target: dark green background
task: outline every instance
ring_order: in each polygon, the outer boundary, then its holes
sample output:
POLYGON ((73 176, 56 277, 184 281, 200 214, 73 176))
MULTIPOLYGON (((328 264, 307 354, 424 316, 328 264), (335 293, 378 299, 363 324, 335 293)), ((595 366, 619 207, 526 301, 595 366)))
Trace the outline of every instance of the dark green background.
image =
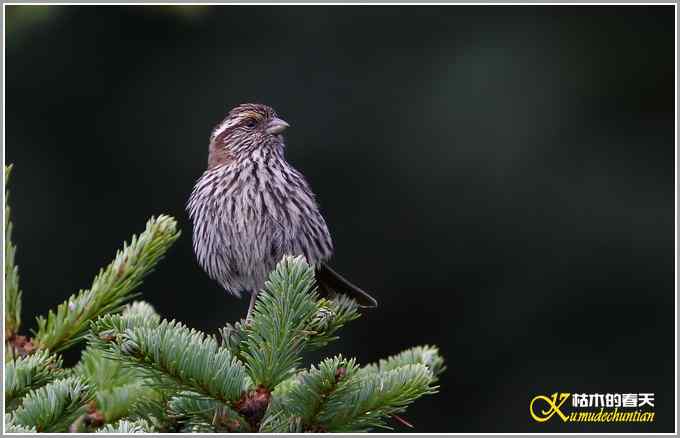
POLYGON ((131 234, 142 230, 148 217, 162 212, 176 216, 185 234, 141 290, 162 315, 213 333, 225 322, 243 316, 248 302, 227 295, 201 271, 193 256, 185 201, 205 166, 209 133, 230 107, 247 100, 271 104, 292 126, 287 135, 287 157, 310 180, 337 244, 334 267, 379 298, 380 307, 346 328, 328 353, 342 352, 366 363, 416 344, 439 344, 448 364, 439 394, 418 401, 404 415, 419 432, 672 431, 674 410, 674 8, 669 7, 224 7, 181 9, 162 7, 64 7, 37 14, 7 7, 6 160, 16 164, 12 185, 13 214, 27 325, 80 288, 85 288, 131 234), (653 425, 564 425, 556 417, 545 425, 531 422, 527 404, 534 395, 558 392, 655 392, 657 420, 653 425))

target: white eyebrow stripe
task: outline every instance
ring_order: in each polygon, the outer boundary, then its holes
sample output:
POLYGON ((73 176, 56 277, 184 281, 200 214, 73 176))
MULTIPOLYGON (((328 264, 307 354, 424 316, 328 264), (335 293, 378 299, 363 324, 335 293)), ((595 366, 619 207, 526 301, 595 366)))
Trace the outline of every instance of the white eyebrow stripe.
POLYGON ((227 129, 233 126, 239 122, 240 122, 240 118, 236 118, 238 119, 233 119, 224 121, 219 127, 214 130, 213 134, 213 138, 215 138, 225 131, 227 129))
POLYGON ((223 121, 221 125, 214 130, 212 135, 212 139, 214 139, 221 134, 227 129, 236 125, 240 123, 244 120, 250 118, 255 118, 259 120, 262 118, 262 115, 254 111, 246 111, 241 113, 240 113, 233 118, 228 118, 223 121))

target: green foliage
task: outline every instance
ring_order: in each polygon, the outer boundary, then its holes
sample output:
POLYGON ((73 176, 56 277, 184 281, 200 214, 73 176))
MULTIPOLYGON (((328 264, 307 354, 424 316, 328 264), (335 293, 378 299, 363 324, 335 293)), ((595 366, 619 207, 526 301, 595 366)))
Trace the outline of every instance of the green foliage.
POLYGON ((285 258, 270 275, 263 292, 259 294, 252 315, 252 320, 245 330, 246 335, 245 348, 242 354, 245 358, 250 375, 256 384, 271 388, 292 375, 300 360, 301 353, 310 334, 306 330, 311 320, 319 310, 316 300, 317 296, 314 285, 314 272, 299 258, 285 258))
POLYGON ((300 373, 298 378, 299 384, 294 386, 287 394, 288 401, 286 405, 290 413, 301 418, 302 425, 309 429, 317 423, 317 418, 323 410, 330 395, 349 388, 344 383, 353 376, 357 368, 354 360, 345 361, 341 355, 331 359, 326 359, 319 364, 318 368, 313 366, 307 371, 300 373))
POLYGON ((268 421, 262 425, 261 431, 274 432, 284 430, 290 432, 313 431, 324 431, 318 417, 323 411, 330 396, 334 394, 342 393, 350 388, 346 383, 358 371, 354 359, 346 360, 340 355, 334 358, 324 360, 316 367, 312 365, 309 371, 304 371, 298 374, 295 379, 284 385, 283 391, 277 388, 275 399, 268 412, 268 421))
POLYGON ((92 385, 99 390, 109 390, 119 386, 123 386, 133 382, 139 378, 139 373, 135 369, 124 367, 122 363, 118 361, 114 361, 104 357, 102 351, 92 348, 87 348, 82 354, 81 361, 76 365, 75 372, 79 375, 83 376, 92 385))
POLYGON ((385 427, 385 417, 404 411, 406 406, 423 395, 436 393, 436 387, 432 386, 434 378, 431 371, 423 364, 415 365, 407 365, 388 371, 371 374, 362 378, 350 378, 340 391, 331 394, 319 415, 319 424, 326 430, 330 432, 356 432, 367 431, 375 427, 385 427))
POLYGON ((60 377, 64 372, 61 370, 62 362, 61 358, 55 355, 51 355, 46 351, 41 351, 30 356, 17 358, 6 363, 5 374, 5 403, 8 408, 13 408, 16 401, 28 393, 31 389, 36 389, 60 377))
POLYGON ((153 388, 157 390, 157 397, 151 398, 141 398, 134 402, 131 409, 132 414, 125 419, 130 420, 143 419, 147 420, 149 426, 155 432, 165 433, 178 431, 178 425, 176 420, 170 415, 168 405, 169 401, 173 394, 159 388, 153 388))
POLYGON ((358 312, 358 303, 346 295, 339 295, 332 300, 322 299, 317 303, 318 307, 317 312, 312 319, 307 329, 310 336, 307 340, 305 348, 309 350, 321 348, 338 338, 335 334, 338 330, 348 322, 356 319, 360 316, 358 312))
MULTIPOLYGON (((285 257, 271 274, 262 292, 258 295, 251 321, 239 336, 243 340, 240 344, 240 354, 246 363, 251 377, 256 384, 272 389, 294 374, 300 362, 302 350, 320 348, 336 338, 334 333, 347 322, 358 317, 356 302, 344 296, 334 300, 318 299, 314 281, 314 270, 300 257, 285 257)), ((233 337, 238 328, 229 327, 222 337, 233 337)))
POLYGON ((160 397, 159 393, 151 387, 150 382, 143 377, 141 372, 133 368, 124 367, 122 362, 107 358, 102 351, 92 348, 88 348, 83 353, 81 361, 76 367, 76 374, 82 376, 88 382, 95 392, 95 401, 94 408, 103 415, 105 422, 111 423, 135 413, 133 407, 138 399, 156 399, 160 397))
MULTIPOLYGON (((95 392, 93 407, 103 418, 104 422, 111 423, 122 418, 137 414, 141 411, 143 404, 154 405, 160 402, 164 395, 160 389, 154 388, 154 381, 148 378, 142 370, 127 366, 124 362, 113 358, 105 351, 99 347, 101 343, 113 340, 115 335, 136 327, 158 327, 160 317, 149 304, 142 302, 135 302, 125 306, 122 314, 102 316, 96 323, 91 324, 95 331, 88 334, 88 347, 83 353, 80 362, 74 367, 74 373, 82 377, 91 385, 95 392), (114 327, 108 330, 96 330, 100 327, 114 327)), ((86 426, 83 431, 88 431, 86 426)))
POLYGON ((176 389, 193 391, 226 403, 239 399, 245 386, 247 376, 245 368, 227 349, 220 347, 214 337, 209 336, 174 321, 162 321, 157 327, 139 326, 122 331, 121 317, 112 316, 99 320, 93 327, 94 333, 99 335, 92 337, 93 344, 98 348, 108 353, 108 357, 136 367, 148 377, 156 380, 159 385, 176 389))
POLYGON ((138 326, 139 325, 157 326, 161 320, 160 316, 150 304, 144 301, 134 301, 124 307, 122 314, 123 318, 127 320, 129 324, 138 326))
POLYGON ((142 399, 151 399, 159 397, 158 392, 146 385, 139 383, 132 383, 105 390, 97 391, 96 396, 96 403, 97 409, 103 414, 105 422, 113 422, 119 419, 135 414, 134 407, 137 400, 142 399))
POLYGON ((10 414, 5 414, 4 418, 5 420, 5 432, 10 433, 35 433, 37 432, 34 427, 30 427, 18 425, 14 422, 14 417, 10 414))
POLYGON ((68 432, 128 433, 157 432, 359 432, 388 427, 387 421, 419 397, 436 392, 437 377, 445 370, 444 362, 435 346, 416 347, 363 367, 339 354, 305 370, 301 368, 303 352, 323 347, 336 338, 339 328, 358 317, 357 304, 346 296, 319 299, 314 282, 314 269, 301 257, 285 257, 276 267, 256 301, 251 320, 227 325, 221 332, 222 341, 173 320, 163 320, 147 302, 125 304, 179 235, 174 219, 163 215, 148 221, 146 230, 117 253, 115 260, 95 278, 92 287, 73 296, 39 321, 36 337, 30 341, 18 334, 21 302, 6 203, 6 295, 6 336, 13 355, 6 361, 5 391, 7 431, 21 432, 68 432), (63 370, 61 358, 54 353, 69 347, 85 338, 88 342, 77 366, 63 370))
POLYGON ((287 412, 282 404, 277 402, 277 400, 272 400, 272 403, 267 412, 267 414, 263 420, 259 429, 259 433, 289 433, 291 434, 304 432, 302 421, 300 417, 291 414, 287 412))
MULTIPOLYGON (((299 373, 294 384, 289 382, 285 391, 280 394, 275 393, 275 397, 260 430, 267 432, 362 432, 377 427, 387 428, 385 420, 389 417, 405 410, 406 406, 421 396, 434 393, 437 388, 433 385, 435 378, 430 368, 422 363, 410 363, 406 358, 417 358, 416 352, 432 351, 430 347, 417 347, 406 351, 383 362, 388 365, 383 370, 377 366, 369 372, 357 366, 354 360, 347 360, 340 356, 322 361, 317 368, 312 366, 309 371, 299 373), (399 366, 396 357, 403 361, 399 366)), ((442 365, 437 359, 432 362, 442 365)))
MULTIPOLYGON (((102 414, 106 423, 111 423, 135 413, 135 405, 141 399, 150 401, 162 399, 162 394, 152 387, 152 382, 144 377, 143 373, 134 368, 124 366, 123 362, 105 357, 104 352, 89 345, 82 355, 81 360, 75 367, 75 373, 85 378, 95 391, 95 409, 102 414)), ((124 322, 127 327, 150 325, 155 326, 160 323, 160 317, 149 303, 138 301, 126 305, 122 313, 118 318, 124 322)))
POLYGON ((120 434, 141 433, 153 433, 154 431, 150 424, 145 419, 138 419, 134 421, 122 420, 114 424, 108 424, 96 431, 96 433, 100 433, 111 434, 116 433, 120 434))
POLYGON ((73 421, 86 411, 86 403, 92 399, 92 392, 84 380, 78 377, 68 377, 68 378, 56 380, 36 390, 31 391, 23 400, 21 404, 14 413, 14 423, 20 426, 33 427, 39 432, 66 432, 73 421))
POLYGON ((47 318, 38 317, 38 331, 35 337, 38 346, 54 351, 62 350, 78 342, 85 336, 89 322, 100 316, 121 310, 124 302, 135 296, 135 291, 146 275, 150 273, 172 244, 179 236, 174 218, 162 215, 157 218, 151 218, 147 223, 146 229, 139 237, 133 236, 130 245, 124 244, 122 250, 117 253, 114 261, 97 275, 90 289, 79 292, 60 305, 56 312, 50 311, 47 318))
POLYGON ((19 288, 19 279, 18 268, 15 263, 16 248, 12 241, 12 230, 13 226, 10 217, 10 208, 8 203, 9 193, 7 186, 13 165, 7 165, 5 168, 5 254, 5 276, 4 280, 5 294, 5 338, 8 339, 17 333, 21 324, 21 291, 19 288))
POLYGON ((391 356, 386 359, 382 359, 376 364, 371 364, 367 365, 361 369, 360 373, 365 374, 389 371, 407 365, 418 364, 422 364, 428 367, 432 373, 435 380, 445 370, 444 361, 439 352, 437 347, 424 345, 412 348, 404 351, 396 355, 391 356))
POLYGON ((180 431, 185 432, 221 433, 226 432, 252 432, 248 423, 243 417, 227 405, 218 401, 202 397, 200 394, 189 392, 183 392, 171 398, 168 404, 168 413, 180 426, 180 431))
POLYGON ((346 323, 359 317, 357 302, 343 295, 333 300, 318 299, 314 281, 314 271, 302 257, 284 257, 271 274, 262 292, 258 295, 250 324, 244 328, 239 324, 228 326, 221 334, 233 348, 238 343, 239 354, 243 359, 255 384, 271 389, 292 376, 298 368, 303 350, 317 349, 336 339, 335 333, 346 323))

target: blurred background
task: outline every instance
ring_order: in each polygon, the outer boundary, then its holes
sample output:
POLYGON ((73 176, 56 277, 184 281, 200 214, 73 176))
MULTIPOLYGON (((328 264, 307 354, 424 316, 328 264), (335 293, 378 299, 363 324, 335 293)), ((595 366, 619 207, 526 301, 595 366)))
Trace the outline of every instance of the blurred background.
POLYGON ((195 181, 205 169, 209 133, 231 107, 243 102, 269 103, 293 127, 287 131, 287 158, 309 178, 336 243, 335 268, 376 296, 381 305, 346 327, 325 355, 341 352, 367 363, 417 344, 438 344, 448 362, 439 394, 419 400, 403 415, 419 432, 671 432, 674 418, 674 6, 546 7, 249 6, 227 7, 6 6, 6 161, 15 164, 11 185, 11 201, 24 301, 24 328, 79 289, 85 288, 131 234, 141 232, 149 216, 164 213, 177 217, 184 234, 142 288, 143 295, 162 315, 211 333, 245 314, 248 303, 228 295, 197 266, 191 247, 191 228, 184 207, 195 181), (652 424, 564 424, 556 419, 539 425, 529 418, 528 403, 535 395, 557 392, 655 392, 656 421, 652 424))

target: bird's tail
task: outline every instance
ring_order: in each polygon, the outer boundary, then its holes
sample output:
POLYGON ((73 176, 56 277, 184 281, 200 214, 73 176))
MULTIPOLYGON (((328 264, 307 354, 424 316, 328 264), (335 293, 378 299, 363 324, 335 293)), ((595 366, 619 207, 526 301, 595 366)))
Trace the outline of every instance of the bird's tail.
POLYGON ((325 263, 320 263, 315 272, 315 277, 322 296, 333 296, 337 294, 345 294, 357 301, 360 307, 369 308, 373 308, 377 307, 377 303, 376 299, 356 286, 351 283, 332 269, 325 263))

